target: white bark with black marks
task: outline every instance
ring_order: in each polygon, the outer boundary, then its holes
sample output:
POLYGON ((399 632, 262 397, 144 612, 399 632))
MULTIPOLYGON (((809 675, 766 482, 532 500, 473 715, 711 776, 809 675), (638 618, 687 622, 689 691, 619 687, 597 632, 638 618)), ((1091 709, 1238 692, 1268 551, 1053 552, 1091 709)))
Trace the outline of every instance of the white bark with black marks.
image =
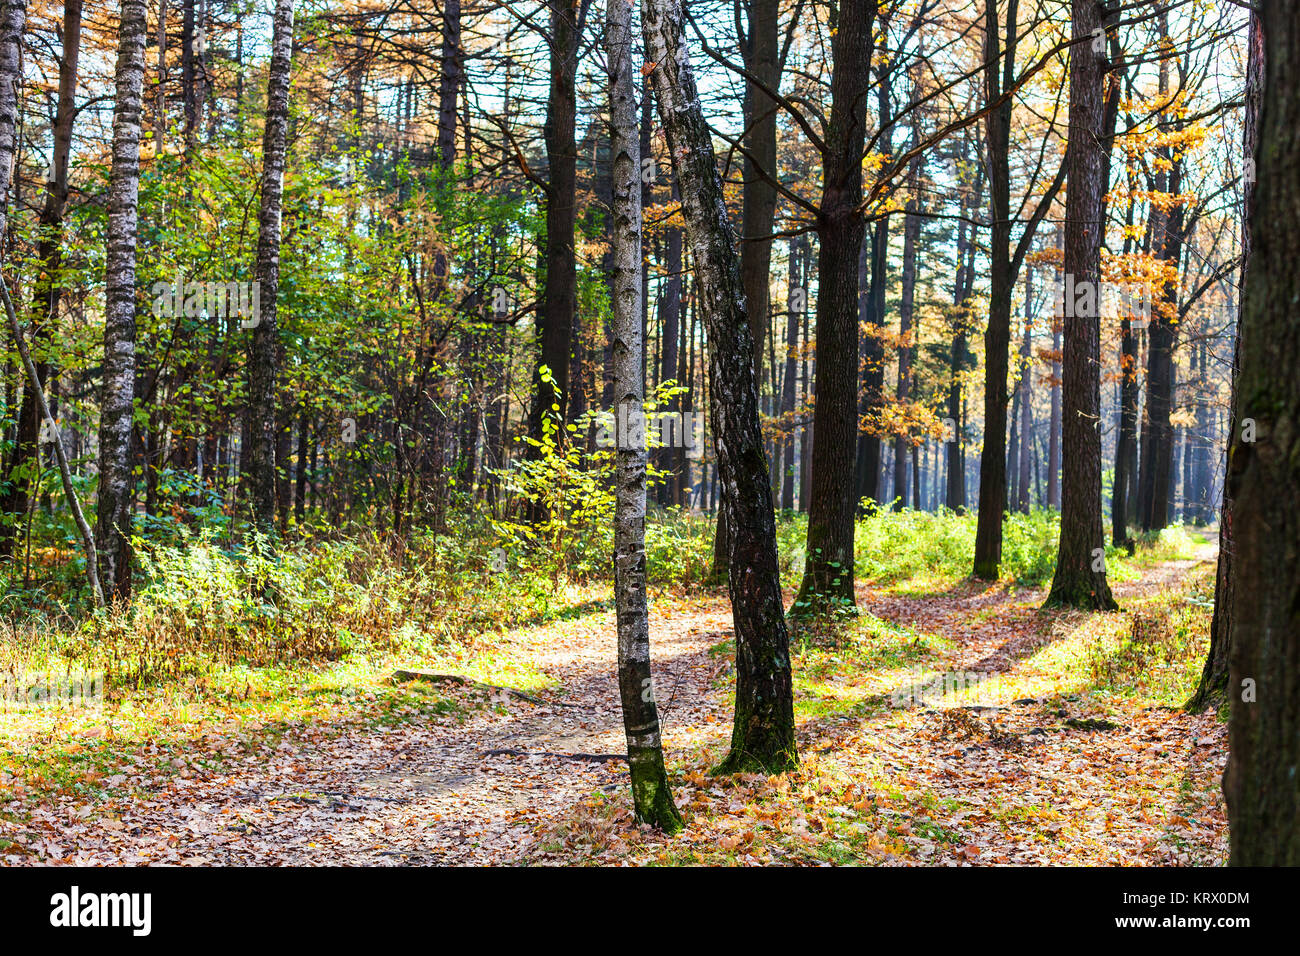
POLYGON ((99 440, 99 482, 97 532, 101 579, 112 600, 126 601, 131 595, 130 540, 134 493, 131 453, 136 362, 135 348, 136 254, 138 227, 138 197, 146 12, 145 0, 123 0, 121 10, 111 166, 108 193, 108 224, 105 279, 106 288, 103 378, 99 440))
POLYGON ((711 138, 683 42, 685 15, 682 0, 643 0, 642 19, 649 73, 681 195, 682 210, 695 268, 697 301, 710 344, 711 419, 729 537, 728 579, 736 638, 737 691, 731 752, 719 770, 726 772, 753 770, 780 772, 796 765, 790 659, 778 569, 772 494, 760 426, 752 339, 731 227, 711 138))
MULTIPOLYGON (((671 832, 681 828, 664 767, 657 710, 651 681, 645 540, 647 454, 643 427, 637 432, 622 428, 617 436, 614 580, 618 636, 618 673, 636 818, 671 832)), ((606 34, 609 73, 613 209, 612 239, 613 281, 612 319, 614 395, 620 421, 634 421, 642 414, 644 395, 641 313, 642 285, 640 152, 632 61, 631 0, 608 0, 606 34)))
POLYGON ((268 88, 268 100, 263 141, 263 166, 260 189, 259 231, 255 280, 260 286, 260 314, 252 331, 249 352, 249 402, 244 421, 243 452, 244 479, 254 525, 265 533, 273 528, 276 509, 276 393, 278 369, 277 301, 279 285, 283 180, 286 162, 290 69, 293 32, 293 0, 276 0, 268 88))

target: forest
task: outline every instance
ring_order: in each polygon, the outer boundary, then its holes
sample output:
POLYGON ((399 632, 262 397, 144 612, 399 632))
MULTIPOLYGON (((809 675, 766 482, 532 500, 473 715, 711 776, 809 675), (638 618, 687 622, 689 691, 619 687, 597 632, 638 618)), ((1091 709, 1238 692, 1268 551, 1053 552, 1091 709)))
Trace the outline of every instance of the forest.
POLYGON ((0 0, 0 864, 7 866, 1300 866, 1300 361, 1300 3, 1272 0, 0 0))

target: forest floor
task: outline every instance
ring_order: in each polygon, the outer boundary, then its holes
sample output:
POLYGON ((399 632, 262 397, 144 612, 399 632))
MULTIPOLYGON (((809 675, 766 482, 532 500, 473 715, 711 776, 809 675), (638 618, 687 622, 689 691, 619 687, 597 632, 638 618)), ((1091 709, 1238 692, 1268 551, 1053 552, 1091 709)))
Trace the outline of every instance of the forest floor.
POLYGON ((720 594, 657 593, 651 610, 655 681, 670 772, 687 828, 670 840, 631 821, 614 665, 615 623, 607 591, 574 592, 566 619, 481 639, 422 661, 364 660, 266 675, 246 671, 132 696, 103 712, 0 713, 0 862, 11 864, 360 865, 532 863, 1219 864, 1227 858, 1227 827, 1218 783, 1226 758, 1226 723, 1177 709, 1195 680, 1204 644, 1187 636, 1213 590, 1213 546, 1185 560, 1158 564, 1116 590, 1120 614, 1039 611, 1044 589, 998 584, 859 586, 860 617, 833 633, 796 635, 792 642, 801 767, 780 776, 711 777, 729 742, 734 659, 729 606, 720 594), (393 681, 398 663, 481 682, 393 681), (945 671, 962 676, 941 690, 931 680, 945 671))

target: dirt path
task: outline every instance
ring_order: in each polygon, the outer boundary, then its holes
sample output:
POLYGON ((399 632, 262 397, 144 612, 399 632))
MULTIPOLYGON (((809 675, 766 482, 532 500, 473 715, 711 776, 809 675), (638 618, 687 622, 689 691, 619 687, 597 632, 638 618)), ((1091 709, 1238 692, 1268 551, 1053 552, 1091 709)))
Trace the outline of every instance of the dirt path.
MULTIPOLYGON (((349 727, 327 736, 311 724, 292 729, 272 750, 231 757, 227 771, 172 780, 165 791, 124 808, 120 818, 71 819, 61 833, 63 846, 49 846, 44 857, 87 863, 178 863, 190 865, 386 865, 503 863, 527 851, 536 824, 559 815, 592 790, 622 786, 622 761, 598 758, 618 753, 624 747, 614 672, 614 613, 604 612, 578 621, 515 632, 497 652, 531 662, 553 678, 564 693, 557 703, 537 704, 514 698, 439 683, 437 694, 457 696, 464 706, 454 714, 425 716, 392 726, 349 727)), ((655 614, 655 686, 669 726, 698 725, 724 731, 728 704, 707 693, 710 682, 727 664, 709 657, 707 650, 730 635, 729 609, 718 599, 703 599, 655 614)), ((216 735, 201 744, 222 753, 229 741, 216 735)), ((682 745, 669 731, 668 747, 682 745)))
MULTIPOLYGON (((436 697, 454 696, 461 706, 448 714, 412 707, 404 722, 377 726, 359 723, 328 727, 304 721, 277 740, 209 734, 195 741, 195 751, 224 754, 223 770, 167 778, 155 795, 119 805, 120 814, 69 815, 57 842, 37 849, 44 860, 100 864, 339 865, 481 864, 533 859, 542 849, 534 836, 598 788, 614 791, 626 784, 621 759, 623 740, 614 671, 614 615, 609 611, 514 633, 491 647, 496 656, 527 662, 554 680, 542 704, 443 683, 436 685, 436 697)), ((732 636, 729 607, 722 598, 706 596, 657 602, 651 614, 655 677, 669 757, 689 757, 701 747, 722 748, 730 734, 731 700, 724 676, 730 669, 729 657, 708 650, 732 636)), ((867 586, 859 589, 859 605, 883 619, 944 635, 956 644, 952 665, 1002 673, 1054 637, 1036 611, 1042 590, 1013 592, 964 583, 942 594, 902 598, 867 586)), ((871 728, 880 746, 899 747, 899 771, 947 764, 947 741, 891 740, 892 730, 871 728)), ((1212 556, 1212 549, 1192 560, 1158 566, 1137 582, 1117 589, 1119 598, 1132 597, 1169 584, 1212 556)), ((811 720, 800 729, 801 747, 826 739, 827 728, 811 720)), ((853 728, 836 722, 835 738, 853 728)))

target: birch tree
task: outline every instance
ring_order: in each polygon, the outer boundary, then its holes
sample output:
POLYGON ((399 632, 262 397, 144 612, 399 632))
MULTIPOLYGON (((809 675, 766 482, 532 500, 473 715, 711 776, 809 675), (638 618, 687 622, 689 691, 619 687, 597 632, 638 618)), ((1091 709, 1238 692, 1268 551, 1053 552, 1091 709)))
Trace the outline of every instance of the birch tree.
POLYGON ((658 717, 651 676, 647 598, 645 536, 647 459, 643 411, 644 392, 641 311, 642 282, 640 148, 632 68, 631 0, 608 0, 606 38, 609 72, 613 202, 612 252, 613 256, 612 357, 617 418, 622 428, 617 440, 614 579, 618 638, 618 675, 630 769, 633 800, 637 819, 673 833, 683 826, 672 798, 663 761, 658 717))
POLYGON ((277 299, 279 286, 283 179, 286 159, 290 66, 293 32, 293 0, 276 0, 268 88, 268 100, 263 141, 263 165, 260 188, 259 232, 255 280, 260 286, 260 315, 255 317, 249 352, 249 393, 243 435, 243 470, 253 524, 264 533, 273 527, 276 508, 276 390, 278 371, 277 299))
POLYGON ((134 506, 134 480, 131 455, 136 364, 136 255, 138 224, 138 197, 146 16, 145 0, 123 0, 121 8, 111 166, 109 182, 107 246, 106 251, 103 383, 99 437, 99 484, 96 528, 101 580, 111 600, 124 601, 131 596, 131 519, 134 506))
POLYGON ((728 533, 728 580, 736 639, 736 703, 731 749, 719 772, 781 771, 797 765, 788 636, 782 605, 771 486, 760 426, 752 338, 734 243, 711 138, 683 40, 685 13, 682 0, 643 0, 642 22, 651 82, 682 199, 682 211, 695 266, 697 301, 710 344, 711 418, 728 533))

